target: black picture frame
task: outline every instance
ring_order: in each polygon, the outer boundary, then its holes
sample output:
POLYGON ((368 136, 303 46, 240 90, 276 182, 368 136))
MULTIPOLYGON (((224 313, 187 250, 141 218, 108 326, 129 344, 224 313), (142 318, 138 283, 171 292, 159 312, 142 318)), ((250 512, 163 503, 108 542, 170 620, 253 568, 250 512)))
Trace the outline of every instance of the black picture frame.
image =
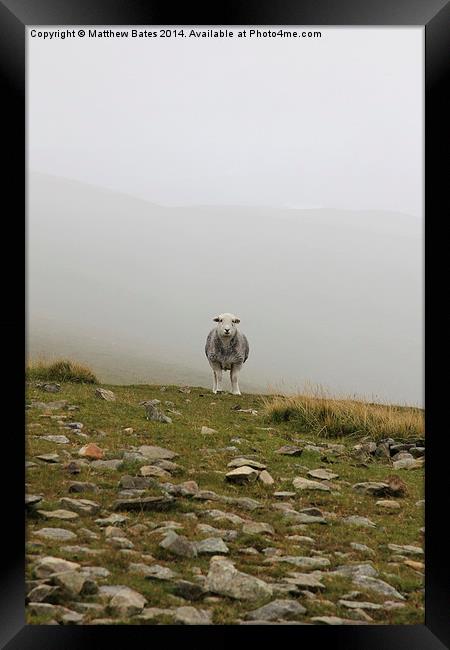
POLYGON ((336 2, 321 0, 264 2, 231 0, 201 9, 190 4, 175 9, 168 3, 139 0, 6 0, 0 0, 0 61, 3 117, 2 149, 5 166, 2 194, 4 247, 2 252, 4 308, 0 320, 6 363, 3 367, 6 399, 2 414, 3 436, 1 474, 3 481, 1 512, 3 527, 0 561, 2 572, 0 599, 0 646, 11 650, 103 648, 114 642, 119 644, 170 643, 180 642, 201 645, 260 642, 262 634, 269 643, 292 641, 302 644, 333 644, 333 648, 371 650, 407 648, 411 650, 436 650, 450 647, 449 555, 445 532, 448 465, 445 421, 448 388, 445 381, 447 320, 442 312, 446 305, 445 292, 432 291, 438 280, 444 280, 448 254, 443 229, 448 218, 448 165, 440 154, 448 154, 448 132, 446 119, 450 113, 446 91, 448 87, 450 6, 447 0, 343 0, 336 2), (20 351, 24 352, 25 308, 21 289, 25 283, 25 103, 25 28, 29 25, 298 25, 385 26, 416 25, 425 27, 425 158, 426 362, 425 369, 426 425, 428 439, 426 469, 426 559, 425 626, 275 626, 262 628, 250 626, 195 627, 155 626, 26 626, 25 621, 24 596, 24 546, 25 530, 23 512, 24 490, 24 372, 19 363, 20 351))

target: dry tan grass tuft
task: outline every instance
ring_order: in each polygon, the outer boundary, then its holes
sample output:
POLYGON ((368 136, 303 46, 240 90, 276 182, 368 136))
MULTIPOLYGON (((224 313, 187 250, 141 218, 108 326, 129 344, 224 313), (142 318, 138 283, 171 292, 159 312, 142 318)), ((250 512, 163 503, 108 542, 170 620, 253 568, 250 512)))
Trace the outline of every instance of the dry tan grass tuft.
POLYGON ((59 359, 52 361, 47 361, 41 359, 29 361, 26 368, 26 379, 46 381, 81 383, 95 384, 99 383, 97 377, 88 366, 68 359, 59 359))
POLYGON ((335 437, 352 435, 356 437, 365 436, 375 439, 390 437, 397 439, 424 437, 424 410, 419 408, 406 406, 379 404, 357 399, 331 397, 318 389, 315 393, 309 392, 291 396, 263 397, 265 415, 274 422, 291 422, 297 429, 326 437, 335 437))

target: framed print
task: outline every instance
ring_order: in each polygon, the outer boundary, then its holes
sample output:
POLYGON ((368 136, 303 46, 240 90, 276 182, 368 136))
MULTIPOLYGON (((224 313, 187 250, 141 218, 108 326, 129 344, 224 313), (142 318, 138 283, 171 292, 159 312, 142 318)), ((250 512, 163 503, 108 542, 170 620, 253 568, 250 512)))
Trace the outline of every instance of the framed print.
POLYGON ((449 648, 447 557, 442 502, 447 456, 439 418, 445 406, 442 299, 439 314, 433 301, 446 259, 440 217, 445 214, 446 169, 436 155, 446 150, 444 123, 449 11, 447 2, 308 4, 287 6, 171 12, 157 3, 28 3, 0 2, 0 47, 4 95, 7 178, 4 189, 8 228, 4 280, 7 295, 2 325, 8 353, 5 460, 5 537, 1 640, 4 648, 70 648, 129 639, 170 643, 187 634, 195 644, 283 635, 287 641, 330 643, 345 648, 449 648), (25 377, 17 362, 17 349, 24 350, 25 377))

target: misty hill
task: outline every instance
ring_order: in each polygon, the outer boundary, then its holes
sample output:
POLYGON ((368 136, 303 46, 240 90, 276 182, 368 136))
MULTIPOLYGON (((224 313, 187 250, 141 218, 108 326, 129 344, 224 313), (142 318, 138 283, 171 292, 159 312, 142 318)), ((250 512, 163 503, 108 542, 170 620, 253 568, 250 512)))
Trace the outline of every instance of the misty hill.
POLYGON ((202 348, 214 316, 223 310, 239 314, 252 351, 242 374, 242 387, 256 386, 289 389, 302 386, 305 381, 321 383, 336 392, 357 393, 397 402, 422 403, 422 227, 420 219, 397 213, 330 210, 296 210, 232 206, 162 207, 124 194, 42 174, 29 173, 28 214, 28 353, 67 353, 71 345, 79 358, 85 357, 95 366, 91 348, 117 350, 114 361, 105 362, 105 379, 120 381, 175 381, 174 374, 183 382, 209 385, 209 368, 202 348))

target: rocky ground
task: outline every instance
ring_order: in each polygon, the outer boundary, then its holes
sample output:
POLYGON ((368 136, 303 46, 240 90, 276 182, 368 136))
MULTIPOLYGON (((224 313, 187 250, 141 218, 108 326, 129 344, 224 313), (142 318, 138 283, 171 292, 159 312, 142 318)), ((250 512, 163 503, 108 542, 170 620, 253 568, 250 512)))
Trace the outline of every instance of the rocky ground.
POLYGON ((214 395, 206 389, 184 387, 56 385, 30 382, 27 387, 27 460, 26 464, 27 562, 27 622, 33 624, 392 624, 424 624, 424 513, 423 482, 424 440, 394 440, 322 439, 293 429, 291 422, 273 425, 264 415, 260 396, 214 395))

